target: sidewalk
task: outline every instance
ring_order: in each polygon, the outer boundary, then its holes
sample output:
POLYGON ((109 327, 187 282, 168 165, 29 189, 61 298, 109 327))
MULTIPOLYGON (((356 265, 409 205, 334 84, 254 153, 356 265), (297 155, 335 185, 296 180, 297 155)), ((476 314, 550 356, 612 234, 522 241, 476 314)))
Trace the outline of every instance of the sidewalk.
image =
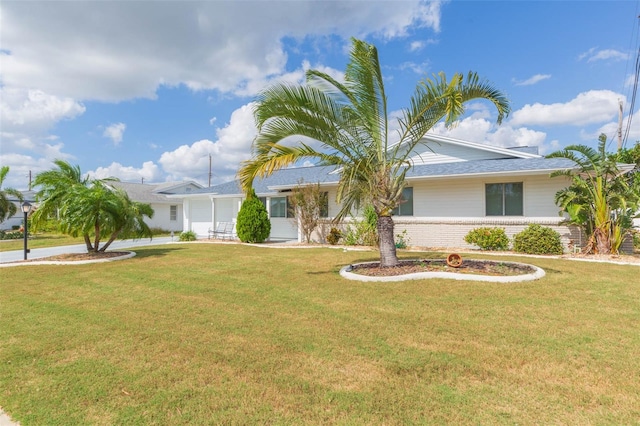
MULTIPOLYGON (((83 253, 87 253, 86 245, 82 244, 71 245, 43 248, 31 249, 27 256, 29 260, 64 254, 83 253)), ((144 246, 167 244, 173 241, 178 241, 177 237, 159 237, 151 239, 127 240, 121 240, 115 241, 109 246, 108 250, 112 251, 121 249, 125 249, 144 246)), ((0 263, 7 263, 20 261, 24 259, 24 250, 15 250, 11 251, 0 252, 0 263)))

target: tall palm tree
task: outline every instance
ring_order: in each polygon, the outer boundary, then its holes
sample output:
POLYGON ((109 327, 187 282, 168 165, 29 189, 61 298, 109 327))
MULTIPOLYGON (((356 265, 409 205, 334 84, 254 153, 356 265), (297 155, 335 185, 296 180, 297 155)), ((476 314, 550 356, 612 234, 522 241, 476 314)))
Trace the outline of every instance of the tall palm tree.
POLYGON ((2 166, 0 169, 0 224, 17 213, 17 206, 9 199, 9 195, 14 197, 21 202, 23 201, 23 197, 20 192, 12 188, 2 188, 5 179, 10 169, 9 166, 2 166))
POLYGON ((394 241, 392 211, 400 202, 407 172, 412 166, 410 159, 417 145, 424 143, 423 136, 443 118, 449 127, 465 111, 464 104, 469 100, 483 98, 493 103, 498 111, 498 124, 510 113, 509 103, 504 95, 474 73, 456 74, 448 82, 444 73, 419 82, 410 101, 410 107, 403 110, 399 123, 400 141, 392 145, 390 140, 387 101, 376 46, 352 38, 353 44, 343 82, 338 81, 327 74, 316 70, 307 71, 307 85, 276 84, 259 93, 254 111, 258 132, 253 147, 253 157, 242 165, 238 174, 245 191, 249 190, 255 177, 263 177, 306 158, 315 158, 325 165, 333 165, 341 169, 336 201, 343 205, 336 219, 341 219, 352 213, 363 203, 374 207, 377 218, 380 246, 381 266, 395 266, 398 262, 394 241), (302 139, 308 138, 321 142, 318 150, 302 139))
POLYGON ((618 156, 606 154, 606 135, 602 134, 599 138, 598 149, 583 145, 571 145, 562 150, 548 155, 549 158, 568 158, 576 163, 576 169, 553 172, 551 176, 568 176, 571 180, 571 185, 557 192, 555 196, 556 204, 569 215, 569 223, 580 226, 589 238, 584 252, 602 254, 617 253, 627 233, 633 225, 632 218, 640 206, 640 196, 631 176, 622 171, 617 162, 618 156))

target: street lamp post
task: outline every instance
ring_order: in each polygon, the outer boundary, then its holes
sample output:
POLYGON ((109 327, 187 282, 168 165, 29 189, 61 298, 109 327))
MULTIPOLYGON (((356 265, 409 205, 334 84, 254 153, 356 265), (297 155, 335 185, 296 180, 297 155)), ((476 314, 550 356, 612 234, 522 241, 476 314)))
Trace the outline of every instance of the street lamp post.
POLYGON ((30 212, 32 205, 27 201, 26 201, 22 203, 21 207, 24 214, 24 225, 23 229, 24 235, 24 260, 27 260, 27 254, 30 250, 27 247, 28 225, 27 218, 28 220, 28 213, 30 212))

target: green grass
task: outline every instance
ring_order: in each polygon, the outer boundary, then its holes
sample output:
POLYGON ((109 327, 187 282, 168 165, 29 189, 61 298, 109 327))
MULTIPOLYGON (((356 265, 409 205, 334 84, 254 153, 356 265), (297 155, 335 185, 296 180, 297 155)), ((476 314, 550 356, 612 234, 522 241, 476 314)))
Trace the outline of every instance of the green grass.
MULTIPOLYGON (((28 248, 40 248, 79 244, 84 244, 84 239, 81 237, 74 238, 66 235, 47 233, 45 234, 37 234, 28 238, 28 248)), ((4 251, 21 250, 24 248, 24 239, 17 239, 15 240, 0 240, 0 252, 4 251)))
POLYGON ((98 424, 409 424, 637 424, 640 417, 640 336, 639 267, 508 256, 498 258, 533 263, 545 269, 548 275, 539 281, 512 284, 427 280, 392 283, 367 283, 342 280, 337 273, 343 264, 376 259, 376 253, 320 249, 272 249, 239 245, 183 244, 138 248, 138 256, 128 260, 103 264, 64 266, 24 266, 0 270, 0 405, 23 425, 98 424))

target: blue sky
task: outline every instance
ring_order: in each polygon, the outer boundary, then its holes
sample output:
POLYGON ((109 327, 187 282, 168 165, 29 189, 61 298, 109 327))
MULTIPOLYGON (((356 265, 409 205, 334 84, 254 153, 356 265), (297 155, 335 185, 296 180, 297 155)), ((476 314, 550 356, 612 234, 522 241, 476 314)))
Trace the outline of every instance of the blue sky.
MULTIPOLYGON (((11 166, 4 186, 26 190, 29 175, 53 168, 52 160, 61 157, 95 177, 114 176, 133 183, 195 180, 207 186, 210 154, 214 184, 233 179, 240 162, 251 156, 251 143, 255 133, 251 104, 257 92, 275 79, 302 82, 305 69, 316 68, 339 77, 347 62, 350 36, 363 39, 378 46, 391 113, 405 107, 418 81, 433 74, 475 71, 509 96, 513 114, 499 126, 495 126, 495 111, 482 101, 469 104, 467 113, 452 130, 437 125, 434 132, 476 142, 500 146, 538 146, 542 155, 575 143, 595 146, 599 134, 605 132, 615 150, 619 100, 623 101, 625 126, 629 116, 636 59, 639 49, 640 1, 355 1, 59 1, 1 1, 0 10, 0 164, 11 166)), ((635 114, 626 146, 640 139, 640 115, 635 114)))

